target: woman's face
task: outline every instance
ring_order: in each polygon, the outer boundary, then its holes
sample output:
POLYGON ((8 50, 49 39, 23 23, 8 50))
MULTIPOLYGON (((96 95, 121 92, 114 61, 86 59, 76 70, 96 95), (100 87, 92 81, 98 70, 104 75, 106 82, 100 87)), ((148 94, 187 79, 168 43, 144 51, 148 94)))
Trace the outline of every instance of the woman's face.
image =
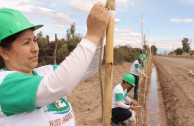
POLYGON ((11 44, 11 48, 6 50, 7 59, 3 60, 5 61, 5 65, 9 70, 13 70, 18 71, 24 73, 28 73, 32 74, 32 70, 38 65, 38 57, 39 49, 36 38, 35 38, 33 30, 28 29, 28 30, 23 31, 19 37, 11 44))

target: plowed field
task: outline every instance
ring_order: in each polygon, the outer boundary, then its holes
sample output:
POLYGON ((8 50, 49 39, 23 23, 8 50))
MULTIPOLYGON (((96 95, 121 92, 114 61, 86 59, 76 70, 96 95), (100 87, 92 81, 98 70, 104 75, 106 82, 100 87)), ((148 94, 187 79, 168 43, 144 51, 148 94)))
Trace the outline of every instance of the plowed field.
POLYGON ((172 126, 194 126, 194 76, 189 72, 194 72, 194 59, 180 58, 159 57, 155 57, 154 60, 157 69, 159 81, 161 88, 164 101, 164 103, 167 115, 169 125, 172 126))

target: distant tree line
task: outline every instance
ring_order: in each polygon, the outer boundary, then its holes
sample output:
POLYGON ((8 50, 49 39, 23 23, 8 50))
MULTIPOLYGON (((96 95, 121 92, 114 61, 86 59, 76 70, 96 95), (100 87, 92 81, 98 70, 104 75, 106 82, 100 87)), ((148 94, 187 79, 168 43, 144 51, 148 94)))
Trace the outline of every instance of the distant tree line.
POLYGON ((194 52, 192 49, 191 51, 190 43, 188 38, 183 38, 182 42, 181 40, 182 44, 182 48, 178 48, 176 49, 172 52, 170 52, 170 54, 175 53, 177 55, 182 55, 185 51, 185 53, 189 53, 191 56, 192 54, 193 56, 194 52))
POLYGON ((58 64, 62 62, 74 49, 81 40, 82 36, 80 34, 76 34, 75 31, 75 26, 73 23, 69 29, 68 29, 66 33, 66 37, 65 38, 57 39, 57 37, 56 35, 55 41, 50 41, 49 37, 47 34, 45 38, 42 33, 43 32, 40 32, 36 35, 37 37, 38 44, 40 49, 39 52, 39 66, 45 65, 48 64, 54 64, 54 52, 56 44, 57 41, 56 58, 56 63, 58 64))
POLYGON ((140 53, 140 48, 133 48, 129 46, 125 45, 127 46, 120 46, 114 47, 114 64, 119 64, 123 61, 132 62, 136 59, 137 59, 137 58, 140 53))
MULTIPOLYGON (((37 37, 38 44, 40 49, 39 52, 39 66, 45 65, 48 64, 55 64, 53 63, 59 64, 75 49, 77 45, 81 40, 82 36, 81 35, 76 33, 76 29, 74 24, 73 23, 67 31, 66 30, 66 34, 65 38, 58 39, 56 34, 55 37, 55 41, 50 41, 50 37, 47 35, 44 37, 42 32, 40 32, 36 35, 37 37), (53 52, 56 52, 56 55, 55 53, 53 52)), ((119 64, 123 61, 132 62, 136 59, 140 53, 140 48, 133 48, 129 45, 124 45, 126 46, 120 46, 114 47, 114 64, 119 64)), ((147 54, 149 51, 150 53, 148 45, 144 45, 144 52, 147 54)), ((157 48, 153 45, 151 48, 153 52, 153 54, 156 54, 157 50, 157 48)))
POLYGON ((151 51, 153 55, 156 55, 157 53, 157 49, 155 45, 152 45, 151 47, 151 51))

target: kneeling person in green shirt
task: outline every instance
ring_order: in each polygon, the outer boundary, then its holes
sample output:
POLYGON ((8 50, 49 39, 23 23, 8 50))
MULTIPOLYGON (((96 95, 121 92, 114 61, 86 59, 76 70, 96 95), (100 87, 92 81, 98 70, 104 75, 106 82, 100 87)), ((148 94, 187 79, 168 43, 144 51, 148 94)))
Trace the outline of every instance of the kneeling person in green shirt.
POLYGON ((135 80, 135 77, 131 74, 125 74, 123 78, 123 82, 115 86, 112 93, 112 124, 113 126, 117 126, 119 123, 124 121, 128 119, 133 116, 131 110, 133 110, 137 108, 136 103, 131 100, 128 96, 127 90, 132 88, 136 85, 134 84, 135 80))

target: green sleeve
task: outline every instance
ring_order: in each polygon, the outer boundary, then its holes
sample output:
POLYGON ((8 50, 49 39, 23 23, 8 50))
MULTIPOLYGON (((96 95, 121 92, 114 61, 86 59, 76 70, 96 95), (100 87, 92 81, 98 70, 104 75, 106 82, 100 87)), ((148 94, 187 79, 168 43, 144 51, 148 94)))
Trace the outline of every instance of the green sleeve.
POLYGON ((135 68, 140 68, 139 64, 135 64, 135 68))
POLYGON ((124 98, 122 93, 118 93, 114 94, 116 95, 116 101, 122 101, 124 98))
POLYGON ((147 61, 147 57, 144 53, 143 57, 143 61, 146 62, 147 61))
POLYGON ((38 86, 43 77, 39 76, 32 76, 27 74, 23 74, 15 72, 14 73, 8 74, 0 84, 0 105, 3 113, 8 116, 11 115, 18 113, 30 111, 36 109, 35 101, 37 92, 38 86))
POLYGON ((142 58, 143 57, 142 54, 139 54, 138 58, 142 58))

